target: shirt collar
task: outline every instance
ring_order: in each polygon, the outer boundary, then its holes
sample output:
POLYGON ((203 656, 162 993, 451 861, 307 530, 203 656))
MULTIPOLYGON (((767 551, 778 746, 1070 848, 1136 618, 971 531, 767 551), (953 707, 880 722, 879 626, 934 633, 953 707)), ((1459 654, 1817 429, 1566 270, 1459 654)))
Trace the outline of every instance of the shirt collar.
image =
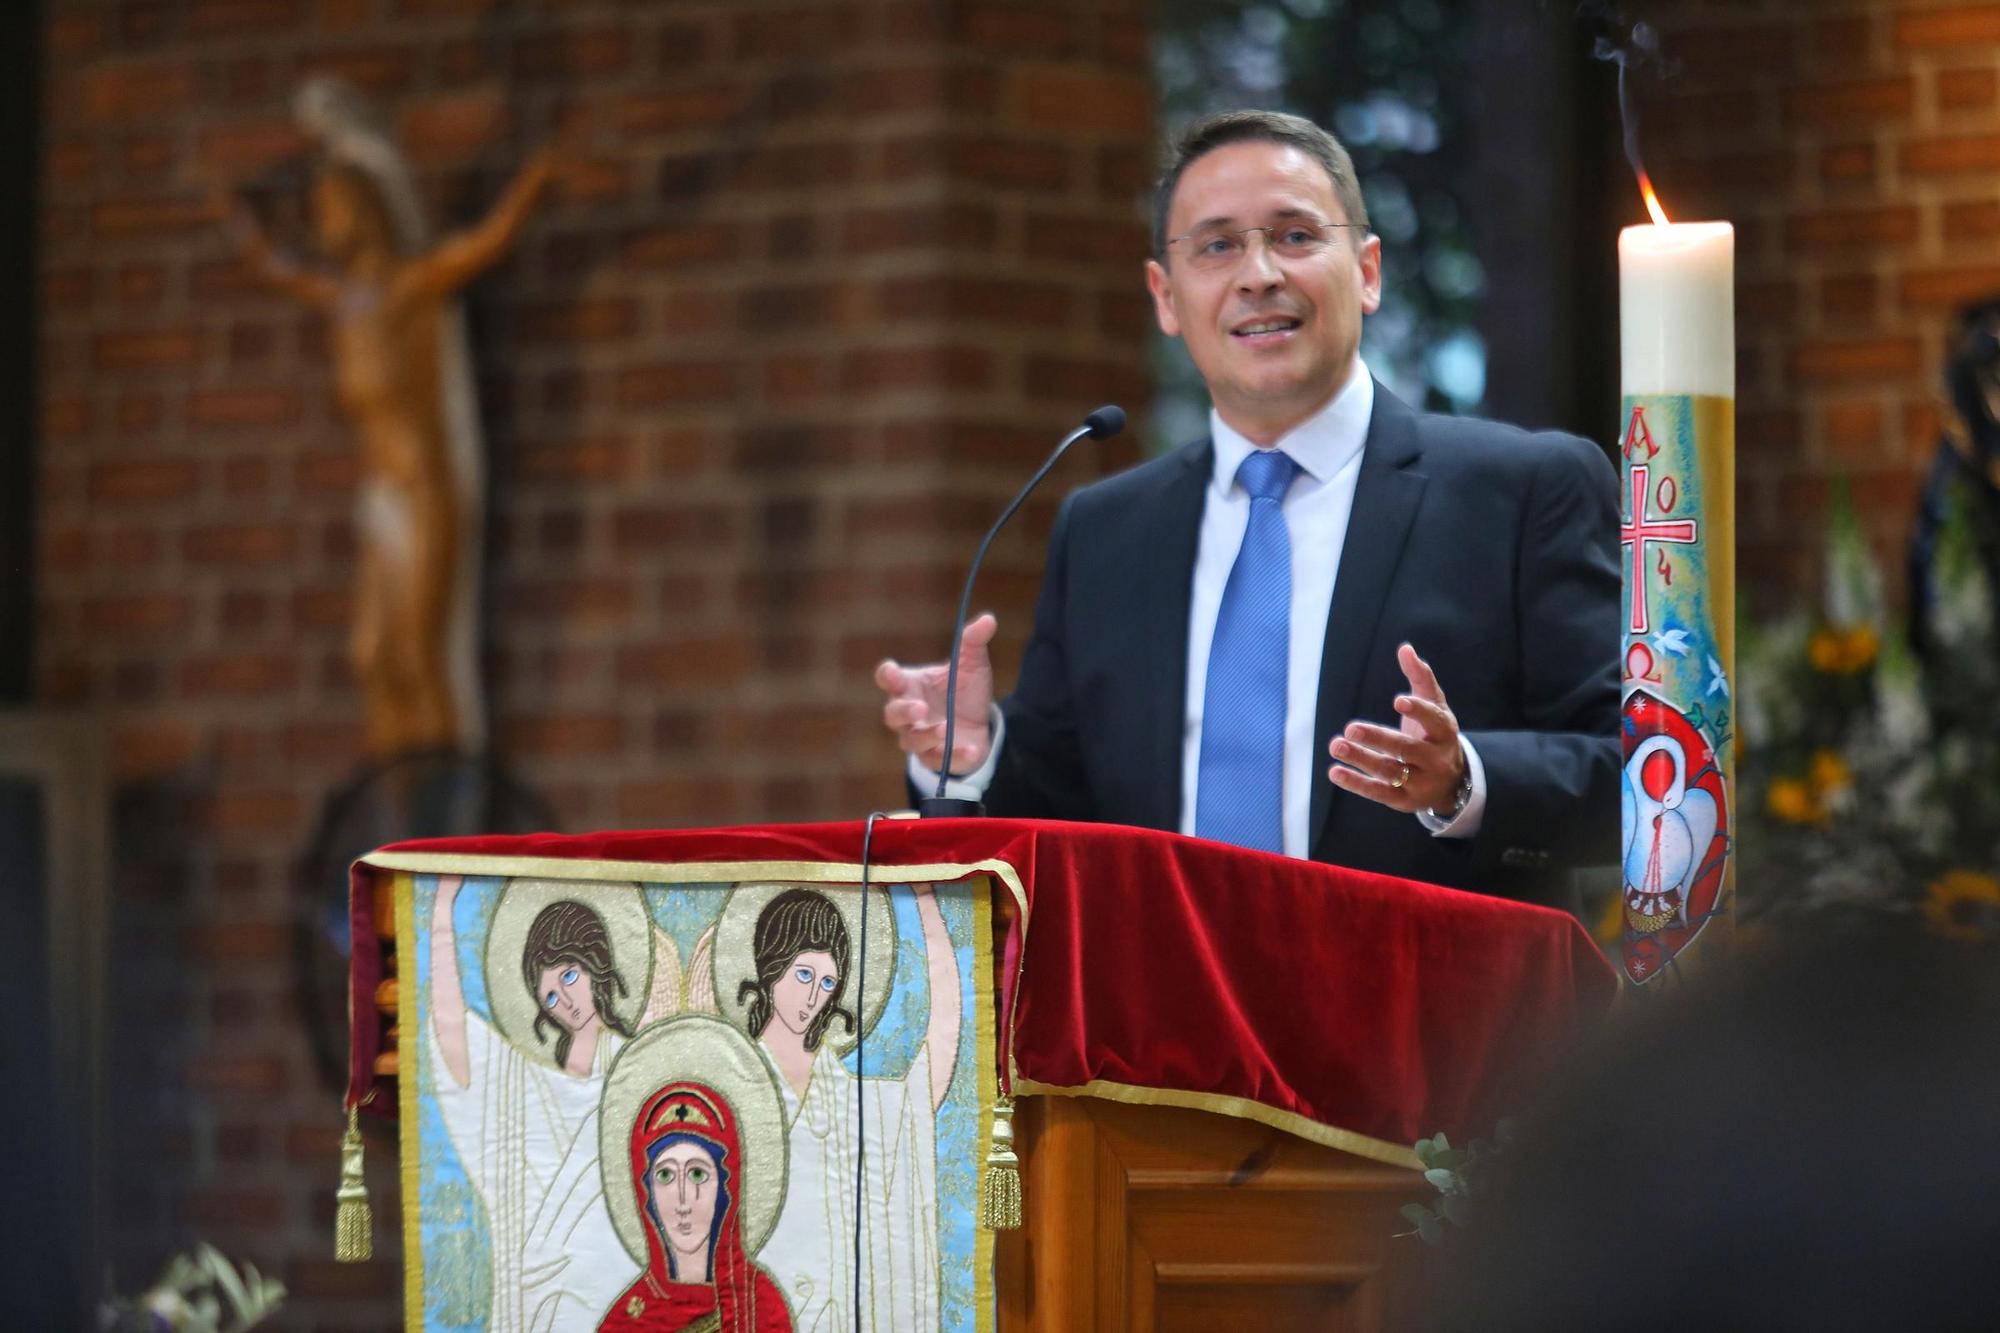
MULTIPOLYGON (((1349 463, 1364 446, 1372 414, 1374 386, 1370 372, 1357 355, 1348 383, 1318 412, 1278 440, 1274 446, 1283 450, 1316 482, 1324 484, 1349 463)), ((1228 492, 1243 461, 1256 446, 1233 429, 1211 408, 1210 425, 1214 456, 1213 482, 1219 491, 1228 492)))

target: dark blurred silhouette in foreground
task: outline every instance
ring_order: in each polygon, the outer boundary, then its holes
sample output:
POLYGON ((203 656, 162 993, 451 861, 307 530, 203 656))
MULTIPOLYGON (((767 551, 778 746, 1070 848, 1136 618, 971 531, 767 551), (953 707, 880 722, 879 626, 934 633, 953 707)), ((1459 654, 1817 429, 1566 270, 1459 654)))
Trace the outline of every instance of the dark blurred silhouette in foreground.
POLYGON ((2000 948, 1924 935, 1911 917, 1865 924, 1786 922, 1784 940, 1761 939, 1678 994, 1645 997, 1605 1028, 1600 1045, 1522 1121, 1518 1140, 1494 1160, 1467 1230, 1450 1233, 1432 1268, 1439 1281, 1425 1327, 1438 1330, 1784 1330, 1876 1330, 1989 1326, 2000 1304, 2000 948))

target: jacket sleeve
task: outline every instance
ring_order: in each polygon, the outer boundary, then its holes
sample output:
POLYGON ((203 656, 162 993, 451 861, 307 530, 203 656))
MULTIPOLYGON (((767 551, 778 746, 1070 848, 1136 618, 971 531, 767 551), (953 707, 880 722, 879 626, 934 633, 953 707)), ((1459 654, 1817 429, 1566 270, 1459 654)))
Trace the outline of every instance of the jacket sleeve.
POLYGON ((1619 575, 1617 552, 1617 480, 1599 447, 1575 437, 1558 435, 1534 474, 1526 505, 1516 579, 1520 624, 1520 727, 1467 732, 1487 771, 1488 803, 1473 854, 1480 865, 1608 864, 1615 861, 1618 841, 1619 575))

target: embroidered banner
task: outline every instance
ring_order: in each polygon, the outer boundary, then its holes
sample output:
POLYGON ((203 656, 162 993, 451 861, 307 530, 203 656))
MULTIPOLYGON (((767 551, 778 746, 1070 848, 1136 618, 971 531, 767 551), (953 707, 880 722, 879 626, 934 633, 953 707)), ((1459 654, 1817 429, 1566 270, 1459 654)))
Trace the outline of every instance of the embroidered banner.
POLYGON ((879 1330, 992 1328, 991 1236, 973 1224, 994 1084, 990 879, 873 886, 864 901, 852 867, 796 865, 797 878, 666 883, 566 877, 561 861, 522 861, 519 876, 396 873, 402 1067, 400 1083, 408 1326, 433 1330, 853 1330, 879 1330))

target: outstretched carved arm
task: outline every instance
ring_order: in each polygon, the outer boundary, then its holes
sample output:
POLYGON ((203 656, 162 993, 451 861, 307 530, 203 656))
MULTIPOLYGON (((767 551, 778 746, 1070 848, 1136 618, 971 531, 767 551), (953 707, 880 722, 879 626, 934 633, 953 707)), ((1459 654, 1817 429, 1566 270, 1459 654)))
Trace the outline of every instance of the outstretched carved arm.
POLYGON ((520 171, 485 218, 472 227, 444 238, 432 251, 411 265, 409 280, 420 290, 439 295, 457 290, 505 255, 554 175, 555 158, 548 149, 539 150, 520 171))
POLYGON ((238 256, 261 285, 316 308, 330 307, 337 295, 337 284, 326 275, 315 271, 276 249, 249 209, 237 198, 217 191, 210 198, 210 211, 221 223, 238 256))

